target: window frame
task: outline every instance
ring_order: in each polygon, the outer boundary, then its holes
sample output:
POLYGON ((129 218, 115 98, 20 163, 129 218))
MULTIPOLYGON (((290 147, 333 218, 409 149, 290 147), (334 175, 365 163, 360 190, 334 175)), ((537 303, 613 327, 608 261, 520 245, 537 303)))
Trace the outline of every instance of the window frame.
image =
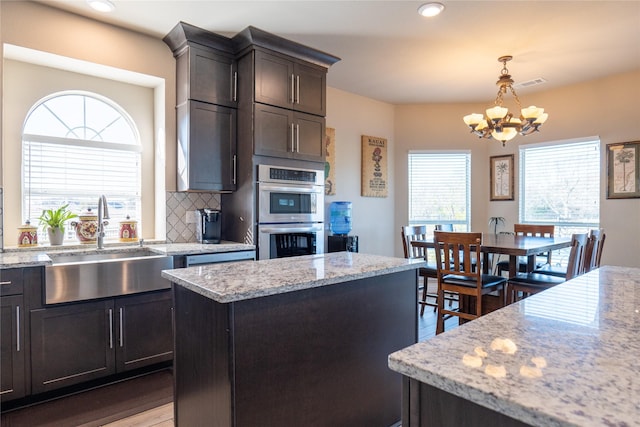
POLYGON ((407 157, 408 202, 408 225, 429 225, 428 229, 433 230, 434 226, 438 224, 454 224, 454 231, 468 231, 471 226, 471 174, 472 150, 409 150, 407 157), (413 217, 412 210, 412 206, 414 195, 412 175, 412 156, 420 156, 418 155, 439 156, 459 156, 464 157, 465 179, 465 191, 464 200, 465 219, 455 219, 450 217, 426 218, 421 218, 413 217))

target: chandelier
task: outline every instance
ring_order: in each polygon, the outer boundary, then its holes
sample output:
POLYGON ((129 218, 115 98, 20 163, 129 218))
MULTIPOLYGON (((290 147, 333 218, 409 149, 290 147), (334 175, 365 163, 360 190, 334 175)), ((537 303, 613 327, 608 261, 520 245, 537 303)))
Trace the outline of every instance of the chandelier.
POLYGON ((511 60, 512 56, 507 55, 497 59, 504 64, 499 79, 496 83, 499 87, 495 102, 495 106, 486 110, 484 115, 478 113, 474 113, 464 116, 463 120, 470 128, 472 133, 476 134, 481 138, 493 138, 502 142, 505 147, 505 142, 514 138, 518 133, 522 135, 528 135, 539 130, 539 127, 548 119, 548 114, 544 113, 544 109, 533 106, 522 108, 519 98, 513 86, 513 81, 506 66, 507 62, 511 60), (505 107, 503 107, 503 95, 507 93, 509 89, 520 109, 520 116, 516 117, 505 107))

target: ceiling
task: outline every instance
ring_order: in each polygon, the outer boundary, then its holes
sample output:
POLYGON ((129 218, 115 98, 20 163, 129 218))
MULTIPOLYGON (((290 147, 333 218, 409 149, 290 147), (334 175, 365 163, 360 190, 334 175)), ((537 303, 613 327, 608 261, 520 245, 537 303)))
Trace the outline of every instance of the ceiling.
POLYGON ((227 36, 233 35, 250 25, 337 56, 342 59, 329 69, 328 86, 393 104, 490 102, 497 92, 495 84, 502 66, 496 59, 503 55, 514 55, 508 67, 516 84, 542 78, 546 83, 516 89, 521 97, 525 94, 640 69, 640 0, 614 1, 471 1, 441 0, 446 9, 436 18, 424 18, 416 11, 423 1, 304 1, 254 1, 112 0, 117 10, 107 14, 92 11, 84 0, 55 0, 42 3, 161 38, 181 21, 227 36))

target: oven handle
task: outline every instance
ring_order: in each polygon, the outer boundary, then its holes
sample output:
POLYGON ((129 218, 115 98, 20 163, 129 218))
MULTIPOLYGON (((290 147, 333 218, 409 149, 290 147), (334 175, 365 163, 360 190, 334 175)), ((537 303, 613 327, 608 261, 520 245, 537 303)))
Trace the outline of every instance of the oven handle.
POLYGON ((270 184, 263 183, 259 183, 258 186, 260 192, 265 191, 273 191, 303 193, 324 193, 324 187, 316 185, 298 186, 292 186, 290 185, 286 186, 270 184))
POLYGON ((259 233, 282 233, 305 232, 315 232, 322 231, 323 227, 323 223, 309 225, 307 224, 298 226, 286 224, 288 225, 265 226, 261 224, 259 227, 259 233))

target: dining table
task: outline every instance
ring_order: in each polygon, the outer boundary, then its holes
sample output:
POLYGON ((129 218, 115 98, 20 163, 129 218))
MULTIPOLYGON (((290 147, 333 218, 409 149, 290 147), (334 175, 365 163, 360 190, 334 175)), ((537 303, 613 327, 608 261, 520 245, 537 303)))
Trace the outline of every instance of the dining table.
MULTIPOLYGON (((517 274, 519 267, 518 257, 527 257, 527 272, 533 271, 536 264, 536 255, 542 253, 567 248, 571 246, 571 238, 558 236, 554 237, 544 237, 528 236, 509 234, 501 234, 483 233, 480 250, 483 258, 483 269, 484 273, 489 273, 489 258, 490 254, 507 255, 509 258, 509 277, 513 277, 517 274)), ((410 243, 414 246, 426 248, 435 248, 433 240, 417 240, 410 243)))

